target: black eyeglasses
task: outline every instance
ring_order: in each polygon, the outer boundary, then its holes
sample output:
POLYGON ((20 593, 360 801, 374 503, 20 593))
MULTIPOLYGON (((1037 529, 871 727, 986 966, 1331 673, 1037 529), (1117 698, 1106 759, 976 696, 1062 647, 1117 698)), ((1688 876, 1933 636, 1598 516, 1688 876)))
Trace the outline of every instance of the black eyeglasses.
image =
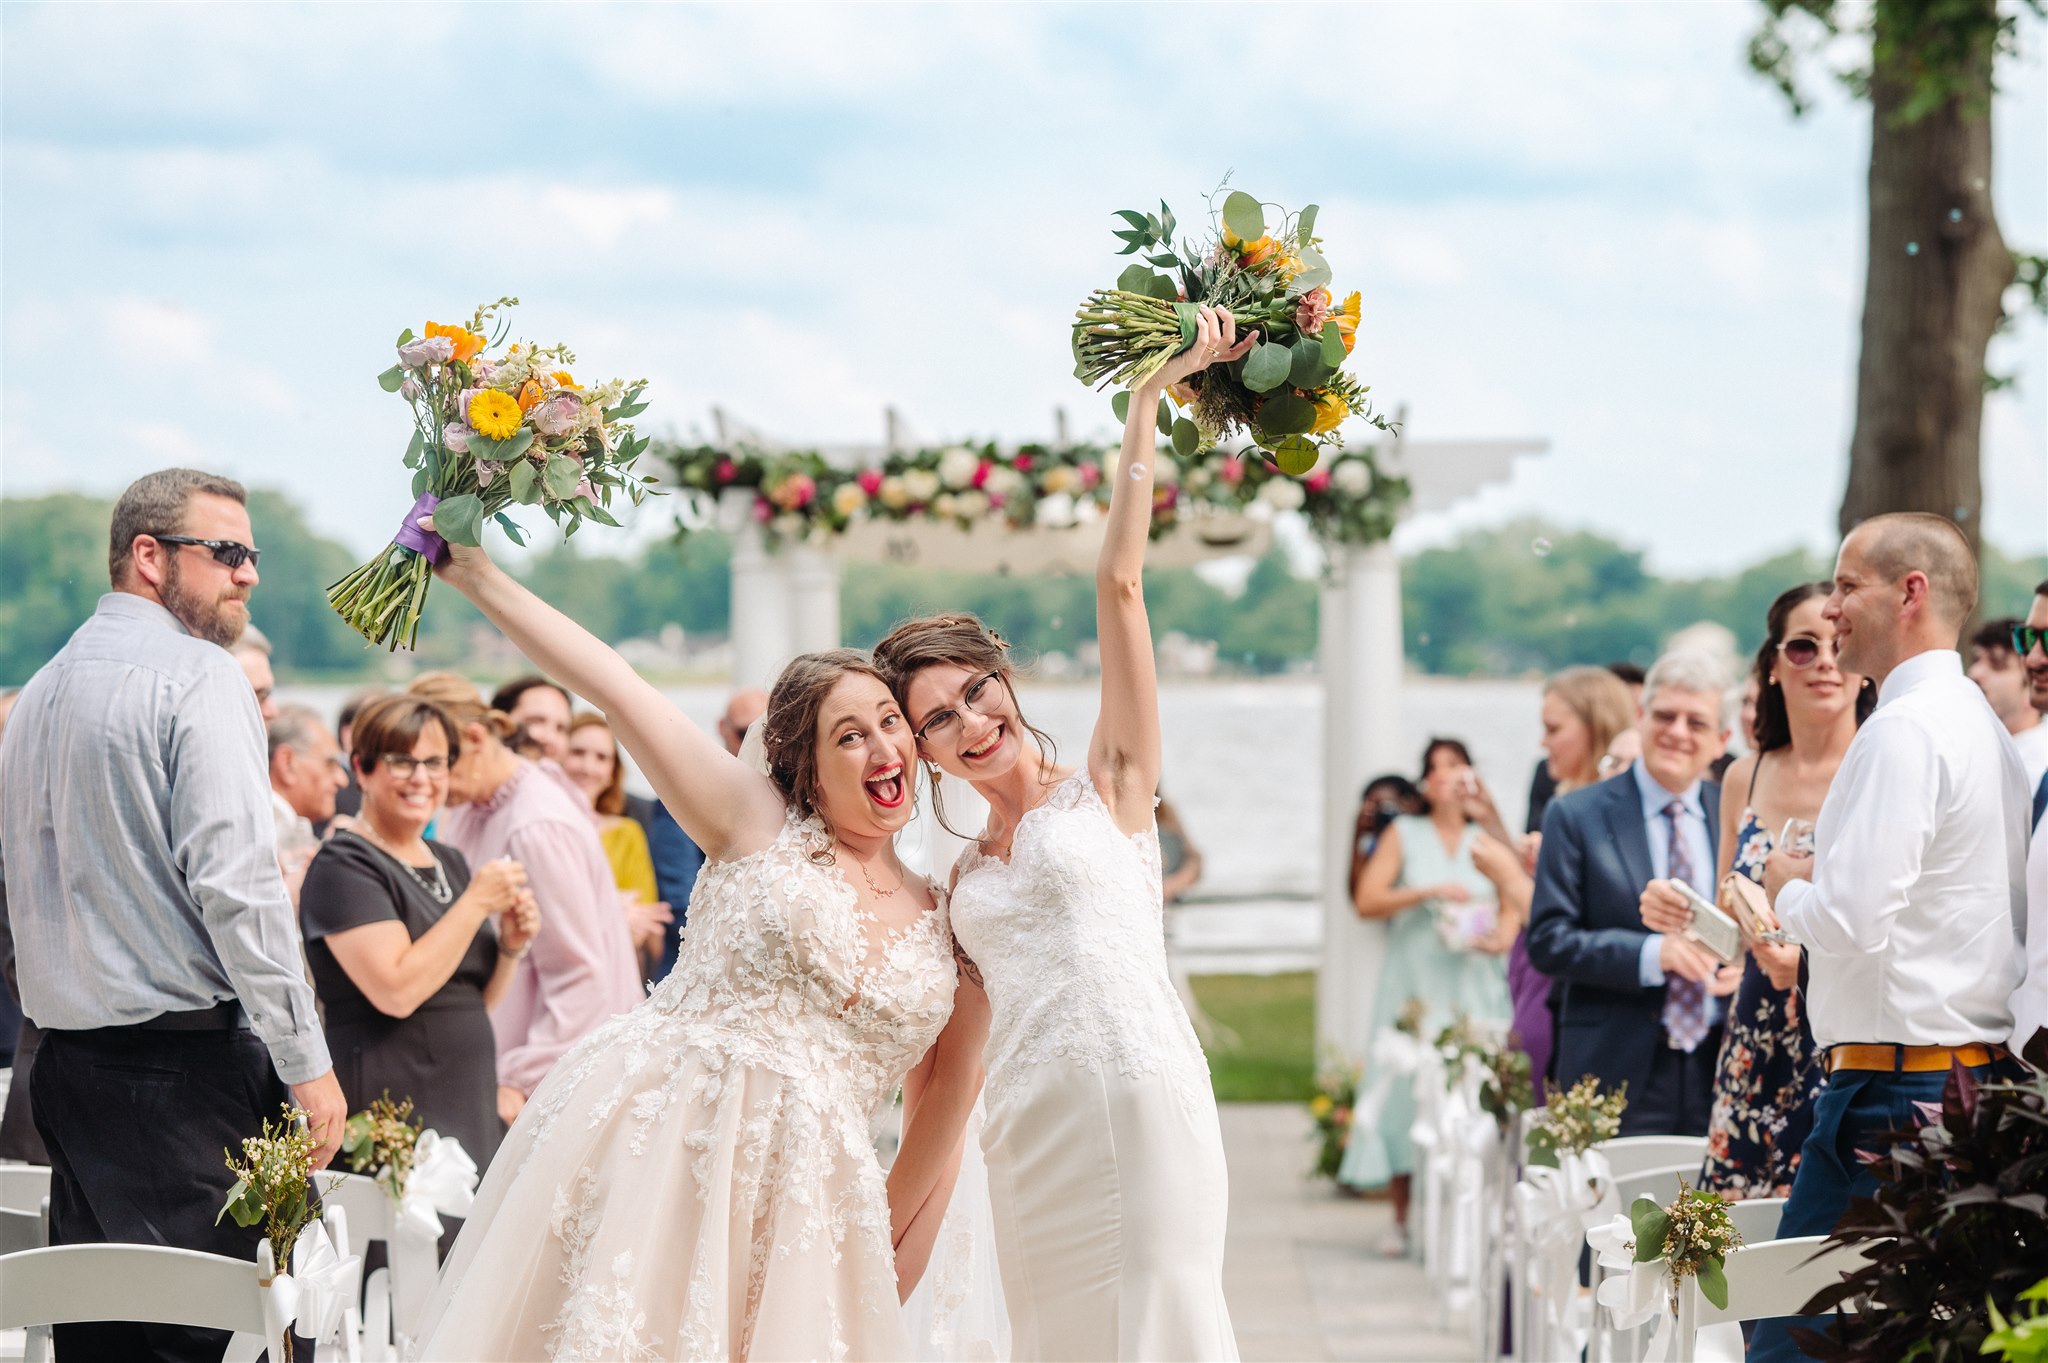
POLYGON ((245 563, 255 567, 260 557, 260 550, 236 541, 213 539, 203 539, 186 536, 150 533, 150 537, 164 544, 196 546, 208 549, 215 561, 232 570, 238 569, 245 563))
POLYGON ((407 754, 388 753, 381 755, 380 759, 393 776, 402 781, 408 781, 418 772, 423 770, 431 776, 436 777, 443 775, 448 771, 450 764, 446 758, 440 757, 417 758, 407 754))
POLYGON ((2012 644, 2014 652, 2024 659, 2036 645, 2043 647, 2044 652, 2048 652, 2048 629, 2023 626, 2013 626, 2011 633, 2012 644))
MULTIPOLYGON (((980 677, 969 686, 962 697, 962 708, 979 715, 985 715, 989 712, 982 708, 984 703, 992 706, 1001 705, 1005 692, 1000 672, 991 672, 980 677), (988 689, 993 685, 994 691, 988 689)), ((934 738, 950 741, 955 737, 954 726, 960 723, 962 717, 958 709, 946 708, 930 716, 922 727, 914 732, 915 739, 922 744, 934 738)))

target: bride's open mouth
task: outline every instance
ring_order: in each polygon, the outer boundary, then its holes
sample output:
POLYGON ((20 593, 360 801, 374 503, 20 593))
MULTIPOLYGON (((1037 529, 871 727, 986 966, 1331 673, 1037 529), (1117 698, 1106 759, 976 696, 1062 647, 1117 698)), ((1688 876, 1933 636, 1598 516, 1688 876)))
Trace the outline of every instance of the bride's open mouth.
POLYGON ((964 747, 959 750, 961 758, 969 762, 977 762, 986 760, 998 750, 1006 735, 1006 724, 997 724, 987 735, 970 747, 964 747))
POLYGON ((907 787, 904 778, 904 765, 900 762, 892 762, 878 769, 865 778, 864 784, 872 801, 881 808, 893 810, 902 806, 907 798, 907 787))

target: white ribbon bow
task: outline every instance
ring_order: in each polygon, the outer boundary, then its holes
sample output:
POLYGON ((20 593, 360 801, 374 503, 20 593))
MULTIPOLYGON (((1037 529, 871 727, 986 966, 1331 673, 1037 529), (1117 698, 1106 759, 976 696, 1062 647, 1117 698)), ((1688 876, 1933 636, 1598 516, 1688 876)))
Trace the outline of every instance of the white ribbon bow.
POLYGON ((416 1334, 439 1269, 438 1242, 444 1230, 440 1215, 467 1216, 473 1208, 478 1178, 477 1167, 456 1138, 443 1137, 429 1128, 416 1139, 413 1165, 397 1209, 389 1250, 392 1270, 394 1325, 406 1337, 416 1334))
POLYGON ((1612 1170, 1601 1152, 1589 1151, 1582 1154, 1563 1152, 1556 1167, 1528 1166, 1515 1192, 1518 1223, 1527 1254, 1527 1281, 1532 1293, 1540 1299, 1550 1331, 1568 1341, 1567 1349, 1575 1353, 1590 1322, 1579 1291, 1578 1266, 1580 1252, 1589 1232, 1605 1223, 1617 1209, 1612 1170))
POLYGON ((295 1333, 318 1343, 329 1343, 338 1338, 345 1310, 359 1299, 362 1260, 354 1255, 340 1256, 320 1221, 308 1223, 294 1243, 291 1256, 292 1272, 280 1274, 270 1282, 285 1324, 292 1325, 295 1333))
POLYGON ((1606 1223, 1589 1229, 1586 1237, 1600 1265, 1616 1272, 1596 1290, 1597 1303, 1608 1308, 1614 1328, 1626 1332, 1654 1319, 1655 1325, 1641 1363, 1669 1363, 1675 1348, 1672 1305, 1674 1284, 1667 1262, 1661 1258, 1641 1264, 1635 1261, 1635 1234, 1628 1217, 1616 1213, 1606 1223))
POLYGON ((1421 1066, 1423 1053, 1428 1049, 1418 1038, 1388 1027, 1377 1034, 1371 1048, 1368 1067, 1370 1077, 1366 1089, 1353 1107, 1353 1128, 1368 1130, 1374 1129, 1396 1081, 1413 1076, 1421 1066))

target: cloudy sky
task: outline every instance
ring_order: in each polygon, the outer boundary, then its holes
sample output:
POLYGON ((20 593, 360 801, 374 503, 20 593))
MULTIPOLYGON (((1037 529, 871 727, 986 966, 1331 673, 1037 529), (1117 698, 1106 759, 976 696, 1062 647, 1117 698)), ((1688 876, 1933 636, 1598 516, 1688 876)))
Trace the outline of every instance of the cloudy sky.
MULTIPOLYGON (((706 430, 713 404, 789 442, 876 440, 889 404, 924 438, 1044 438, 1062 406, 1078 432, 1109 434, 1107 402, 1072 381, 1065 326, 1074 302, 1116 273, 1109 211, 1166 198, 1186 220, 1225 173, 1269 201, 1315 202, 1340 287, 1365 291, 1366 321, 1355 367, 1420 439, 1536 436, 1551 444, 1504 485, 1403 531, 1410 544, 1530 512, 1641 544, 1664 571, 1712 572, 1797 543, 1829 545, 1850 427, 1863 264, 1868 112, 1831 93, 1798 123, 1742 59, 1759 5, 1721 4, 1060 7, 5 6, 0 221, 0 479, 10 497, 70 486, 108 493, 149 468, 189 462, 293 491, 322 528, 368 552, 405 507, 403 406, 374 385, 397 331, 517 293, 522 333, 577 346, 584 374, 649 377, 653 430, 706 430)), ((2011 550, 2048 549, 2048 349, 2032 319, 1993 355, 2021 384, 1986 407, 1987 530, 2011 550)), ((2042 25, 2029 19, 1998 110, 1996 192, 2002 230, 2015 246, 2048 247, 2048 97, 2042 25)))

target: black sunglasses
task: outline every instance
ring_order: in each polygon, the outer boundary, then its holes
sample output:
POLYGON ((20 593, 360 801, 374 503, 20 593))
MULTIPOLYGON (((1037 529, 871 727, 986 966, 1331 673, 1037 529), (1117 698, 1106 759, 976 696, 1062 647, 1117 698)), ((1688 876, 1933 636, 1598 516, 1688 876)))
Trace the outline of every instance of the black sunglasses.
POLYGON ((2023 658, 2037 645, 2042 646, 2048 652, 2048 629, 2023 626, 2012 626, 2011 637, 2014 651, 2023 658))
POLYGON ((236 541, 194 538, 187 536, 150 533, 150 537, 164 544, 197 546, 208 549, 215 561, 232 570, 238 569, 245 563, 256 566, 262 551, 236 541))

